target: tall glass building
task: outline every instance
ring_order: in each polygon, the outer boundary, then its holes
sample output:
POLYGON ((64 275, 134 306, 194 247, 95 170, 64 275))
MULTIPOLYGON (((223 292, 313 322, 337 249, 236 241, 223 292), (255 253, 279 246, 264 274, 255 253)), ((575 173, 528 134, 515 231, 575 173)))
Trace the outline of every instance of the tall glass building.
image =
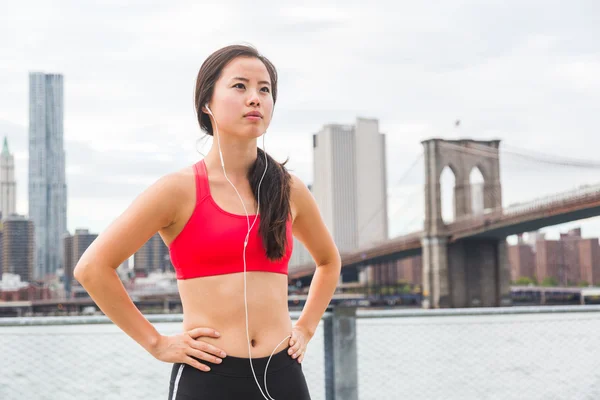
POLYGON ((63 78, 62 74, 47 74, 39 72, 29 72, 29 180, 28 184, 29 216, 35 227, 34 279, 42 279, 49 275, 56 273, 57 269, 63 265, 61 240, 67 231, 67 191, 65 175, 65 155, 63 143, 63 117, 64 113, 63 78))

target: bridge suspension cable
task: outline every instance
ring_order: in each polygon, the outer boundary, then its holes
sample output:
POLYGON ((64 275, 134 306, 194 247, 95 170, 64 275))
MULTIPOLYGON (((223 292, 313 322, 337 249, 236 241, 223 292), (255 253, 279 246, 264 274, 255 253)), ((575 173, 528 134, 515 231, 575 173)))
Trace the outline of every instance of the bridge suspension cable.
POLYGON ((532 151, 509 145, 504 146, 508 148, 504 152, 508 153, 539 162, 549 164, 572 167, 596 169, 600 169, 600 162, 596 161, 573 158, 568 158, 550 154, 532 151))
MULTIPOLYGON (((414 160, 405 171, 398 180, 393 187, 397 187, 409 177, 411 172, 422 158, 424 154, 421 152, 414 160)), ((361 225, 358 230, 359 237, 364 231, 383 210, 385 205, 381 204, 379 206, 373 213, 366 222, 361 225)), ((387 198, 392 197, 388 195, 387 198)))
MULTIPOLYGON (((509 145, 505 145, 500 150, 503 156, 508 155, 512 157, 517 157, 526 161, 533 162, 532 167, 546 165, 574 168, 592 169, 593 170, 600 169, 600 162, 589 160, 563 157, 521 148, 509 145)), ((469 144, 469 147, 460 146, 454 143, 442 142, 442 145, 447 148, 480 157, 493 158, 498 158, 499 155, 497 150, 481 144, 473 143, 469 144)), ((486 211, 489 212, 503 209, 503 207, 499 206, 486 211)), ((467 219, 475 215, 466 215, 461 218, 467 219)), ((521 208, 523 203, 518 203, 521 208)), ((459 220, 455 218, 454 223, 459 220)), ((540 198, 535 201, 540 201, 540 198)))
MULTIPOLYGON (((563 157, 521 148, 514 146, 503 144, 499 150, 494 149, 484 145, 474 143, 467 147, 447 142, 440 142, 444 147, 480 157, 493 158, 498 158, 503 154, 518 157, 522 159, 536 163, 566 167, 570 167, 592 169, 600 169, 600 162, 589 160, 563 157)), ((400 178, 391 189, 397 187, 410 176, 412 171, 424 155, 421 152, 405 171, 400 178)), ((401 207, 397 208, 388 218, 391 219, 410 202, 414 200, 415 196, 422 188, 405 195, 406 200, 402 202, 401 207)), ((375 219, 383 210, 383 204, 381 204, 370 217, 358 230, 360 236, 363 232, 375 219)), ((418 218, 423 217, 419 214, 414 217, 411 224, 418 218)), ((454 223, 462 219, 454 216, 454 223)), ((466 218, 472 217, 471 214, 463 217, 466 218)), ((394 197, 388 193, 387 198, 394 197)))
MULTIPOLYGON (((412 203, 413 205, 416 201, 421 200, 419 204, 423 205, 422 197, 424 194, 422 187, 419 187, 404 197, 404 201, 400 205, 396 207, 395 211, 388 216, 388 220, 393 220, 400 210, 406 211, 406 206, 412 203)), ((405 226, 407 228, 411 226, 416 221, 414 216, 405 226)), ((424 213, 420 212, 415 214, 416 218, 423 218, 424 213)))
MULTIPOLYGON (((596 169, 600 169, 600 162, 589 160, 563 157, 520 148, 515 146, 507 145, 503 145, 500 149, 501 152, 541 163, 563 166, 596 169)), ((457 151, 490 158, 499 158, 496 150, 483 145, 475 144, 471 144, 470 147, 465 147, 451 143, 442 142, 443 146, 457 151)))

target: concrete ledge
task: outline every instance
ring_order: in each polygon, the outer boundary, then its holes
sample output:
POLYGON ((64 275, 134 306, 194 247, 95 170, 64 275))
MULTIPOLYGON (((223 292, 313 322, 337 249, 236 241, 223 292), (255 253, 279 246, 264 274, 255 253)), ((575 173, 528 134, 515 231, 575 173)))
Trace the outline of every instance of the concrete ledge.
MULTIPOLYGON (((61 325, 77 325, 100 324, 113 324, 109 317, 103 316, 68 316, 46 317, 14 317, 0 318, 0 327, 5 326, 38 326, 61 325)), ((145 316, 148 321, 152 323, 175 323, 183 321, 183 314, 153 314, 145 316)), ((294 320, 299 318, 301 313, 297 311, 290 312, 290 317, 294 320)), ((326 319, 331 317, 331 313, 327 312, 322 319, 326 319)))
POLYGON ((568 305, 564 306, 522 306, 500 307, 462 308, 432 309, 425 309, 377 310, 357 309, 357 318, 394 318, 456 316, 496 315, 532 314, 567 313, 594 312, 600 312, 600 305, 568 305))

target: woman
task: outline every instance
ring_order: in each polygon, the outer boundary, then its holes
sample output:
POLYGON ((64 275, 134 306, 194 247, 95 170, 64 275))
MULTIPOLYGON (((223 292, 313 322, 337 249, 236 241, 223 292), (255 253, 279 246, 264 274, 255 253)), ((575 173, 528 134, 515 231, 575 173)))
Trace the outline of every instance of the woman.
POLYGON ((305 185, 257 146, 257 139, 265 134, 270 123, 277 95, 277 74, 273 64, 251 47, 235 45, 223 48, 210 55, 200 68, 196 83, 195 106, 200 127, 215 138, 209 153, 194 165, 162 177, 141 194, 89 247, 77 264, 74 274, 103 312, 126 333, 159 360, 173 364, 168 399, 255 399, 306 400, 310 398, 301 366, 308 344, 333 295, 341 270, 339 253, 321 217, 314 199, 305 185), (114 270, 152 237, 158 231, 168 248, 176 271, 183 310, 183 333, 164 337, 148 322, 130 300, 114 270), (298 321, 292 326, 288 308, 288 262, 292 249, 293 235, 304 244, 314 259, 316 268, 306 304, 298 321))

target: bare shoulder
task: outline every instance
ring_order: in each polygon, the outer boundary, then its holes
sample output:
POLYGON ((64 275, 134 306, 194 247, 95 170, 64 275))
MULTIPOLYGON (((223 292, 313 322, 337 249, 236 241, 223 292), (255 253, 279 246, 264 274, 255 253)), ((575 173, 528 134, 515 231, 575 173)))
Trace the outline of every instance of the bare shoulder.
POLYGON ((125 214, 136 214, 140 212, 144 214, 154 214, 154 227, 162 228, 171 224, 175 217, 178 210, 179 199, 189 194, 189 178, 186 168, 177 171, 171 172, 159 177, 150 185, 137 195, 129 207, 125 210, 125 214))
POLYGON ((188 166, 179 170, 169 173, 161 178, 164 182, 175 198, 179 196, 189 197, 190 196, 195 196, 195 176, 193 166, 188 166))
POLYGON ((195 187, 193 167, 189 166, 179 170, 168 173, 159 178, 156 182, 145 190, 139 197, 147 196, 150 203, 162 203, 163 217, 168 217, 168 220, 162 228, 166 227, 176 222, 182 211, 181 207, 185 205, 186 201, 195 197, 195 187))
POLYGON ((160 179, 164 180, 165 192, 168 193, 168 198, 164 200, 170 202, 169 208, 171 211, 170 222, 160 230, 160 234, 167 245, 179 234, 182 228, 187 222, 193 212, 196 200, 196 192, 195 175, 193 166, 188 166, 164 176, 160 179))
POLYGON ((187 209, 193 206, 195 195, 194 177, 192 167, 163 175, 136 197, 131 203, 96 239, 88 248, 79 261, 78 265, 90 265, 95 264, 96 260, 102 260, 102 264, 116 268, 127 258, 133 254, 157 232, 169 234, 173 231, 187 209))

